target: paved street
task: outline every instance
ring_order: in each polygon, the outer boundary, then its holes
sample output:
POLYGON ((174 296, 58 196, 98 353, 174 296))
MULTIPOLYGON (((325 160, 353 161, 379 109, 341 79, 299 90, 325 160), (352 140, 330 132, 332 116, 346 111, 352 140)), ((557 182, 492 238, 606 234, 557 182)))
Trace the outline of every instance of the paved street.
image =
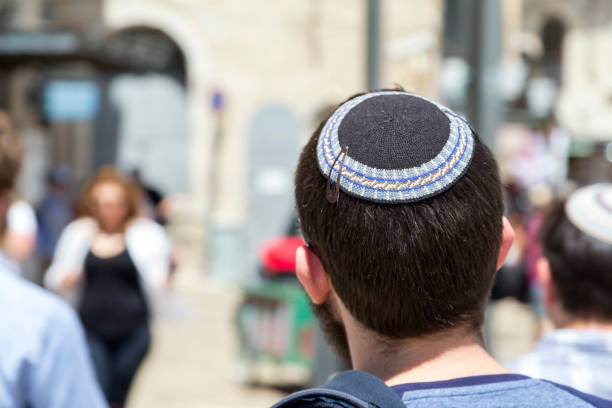
POLYGON ((263 388, 251 388, 233 382, 231 373, 237 348, 237 340, 234 334, 233 318, 240 291, 226 283, 205 278, 195 270, 184 270, 178 273, 172 295, 160 300, 161 305, 154 331, 154 345, 136 380, 128 408, 153 408, 158 407, 171 408, 210 407, 219 408, 268 407, 282 396, 280 392, 263 388))

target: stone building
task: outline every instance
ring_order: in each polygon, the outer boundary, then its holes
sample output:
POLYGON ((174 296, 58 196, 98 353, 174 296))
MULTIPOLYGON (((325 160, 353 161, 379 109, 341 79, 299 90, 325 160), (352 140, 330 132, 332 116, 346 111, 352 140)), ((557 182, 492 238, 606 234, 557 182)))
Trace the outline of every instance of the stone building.
POLYGON ((608 74, 612 65, 612 59, 609 50, 612 45, 612 3, 604 0, 565 0, 561 1, 545 0, 535 1, 505 0, 506 9, 504 14, 505 36, 504 47, 507 60, 521 61, 526 68, 525 82, 522 95, 511 106, 513 113, 531 111, 514 117, 525 122, 552 116, 572 139, 569 163, 569 176, 582 183, 612 179, 612 110, 612 80, 608 74), (530 98, 533 106, 529 107, 530 98))
MULTIPOLYGON (((253 2, 230 0, 16 0, 10 32, 61 30, 76 36, 79 46, 59 58, 42 52, 29 59, 18 53, 11 56, 12 66, 0 73, 12 83, 3 103, 18 112, 19 91, 42 69, 33 60, 49 61, 56 69, 54 78, 91 78, 98 86, 102 98, 97 117, 73 125, 53 124, 57 128, 68 127, 67 133, 86 134, 74 155, 86 157, 88 162, 80 164, 84 176, 100 163, 113 162, 128 168, 141 167, 148 183, 163 185, 176 197, 175 225, 193 246, 189 258, 195 261, 208 249, 222 257, 216 265, 226 265, 245 240, 257 240, 281 232, 291 213, 291 166, 301 144, 313 128, 316 115, 325 107, 366 88, 366 1, 298 0, 287 1, 265 0, 253 2), (121 106, 109 110, 106 102, 118 100, 121 106), (112 122, 117 110, 121 120, 112 122), (158 101, 165 100, 169 109, 158 101)), ((381 85, 388 88, 396 84, 425 95, 434 96, 441 45, 442 2, 438 0, 418 3, 389 0, 381 1, 381 85)), ((0 40, 0 59, 8 58, 0 40)))

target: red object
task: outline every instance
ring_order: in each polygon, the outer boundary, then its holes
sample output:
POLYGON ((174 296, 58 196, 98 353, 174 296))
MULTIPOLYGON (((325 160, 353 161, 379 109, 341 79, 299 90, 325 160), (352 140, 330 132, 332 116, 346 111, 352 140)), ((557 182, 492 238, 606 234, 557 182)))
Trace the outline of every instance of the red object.
POLYGON ((266 241, 259 249, 259 255, 266 274, 273 276, 284 274, 294 274, 296 265, 295 260, 295 254, 297 249, 306 243, 300 236, 288 236, 266 241))

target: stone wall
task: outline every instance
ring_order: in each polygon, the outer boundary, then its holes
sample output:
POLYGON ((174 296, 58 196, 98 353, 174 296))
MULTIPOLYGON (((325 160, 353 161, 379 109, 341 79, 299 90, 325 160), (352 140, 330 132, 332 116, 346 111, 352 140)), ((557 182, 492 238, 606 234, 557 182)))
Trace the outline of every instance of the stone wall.
MULTIPOLYGON (((249 2, 234 0, 107 0, 104 9, 105 23, 108 30, 118 30, 137 25, 150 26, 164 31, 182 47, 187 59, 189 107, 190 149, 186 154, 190 170, 190 188, 194 214, 212 214, 215 219, 232 224, 243 222, 248 216, 248 204, 246 200, 247 160, 246 137, 250 120, 262 105, 279 104, 294 112, 303 124, 303 139, 310 132, 314 115, 323 105, 337 102, 356 92, 363 91, 365 86, 365 1, 301 0, 286 1, 264 0, 249 2), (210 97, 216 89, 223 93, 226 106, 223 112, 221 140, 213 143, 217 119, 210 111, 210 97)), ((420 2, 417 8, 414 3, 397 0, 382 1, 382 85, 388 87, 398 83, 410 90, 431 96, 435 95, 442 19, 441 0, 420 2)))

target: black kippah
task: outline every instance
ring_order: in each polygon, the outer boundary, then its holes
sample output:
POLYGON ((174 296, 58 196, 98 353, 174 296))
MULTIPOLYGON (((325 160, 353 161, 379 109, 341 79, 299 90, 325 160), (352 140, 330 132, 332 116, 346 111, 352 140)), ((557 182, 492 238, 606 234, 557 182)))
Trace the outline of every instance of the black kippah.
POLYGON ((319 137, 317 148, 319 168, 330 181, 336 181, 340 189, 348 194, 372 201, 388 203, 396 203, 418 201, 444 191, 455 183, 463 174, 471 161, 474 145, 472 130, 467 122, 449 109, 419 96, 399 91, 383 91, 365 94, 347 101, 334 112, 326 123, 319 137))

